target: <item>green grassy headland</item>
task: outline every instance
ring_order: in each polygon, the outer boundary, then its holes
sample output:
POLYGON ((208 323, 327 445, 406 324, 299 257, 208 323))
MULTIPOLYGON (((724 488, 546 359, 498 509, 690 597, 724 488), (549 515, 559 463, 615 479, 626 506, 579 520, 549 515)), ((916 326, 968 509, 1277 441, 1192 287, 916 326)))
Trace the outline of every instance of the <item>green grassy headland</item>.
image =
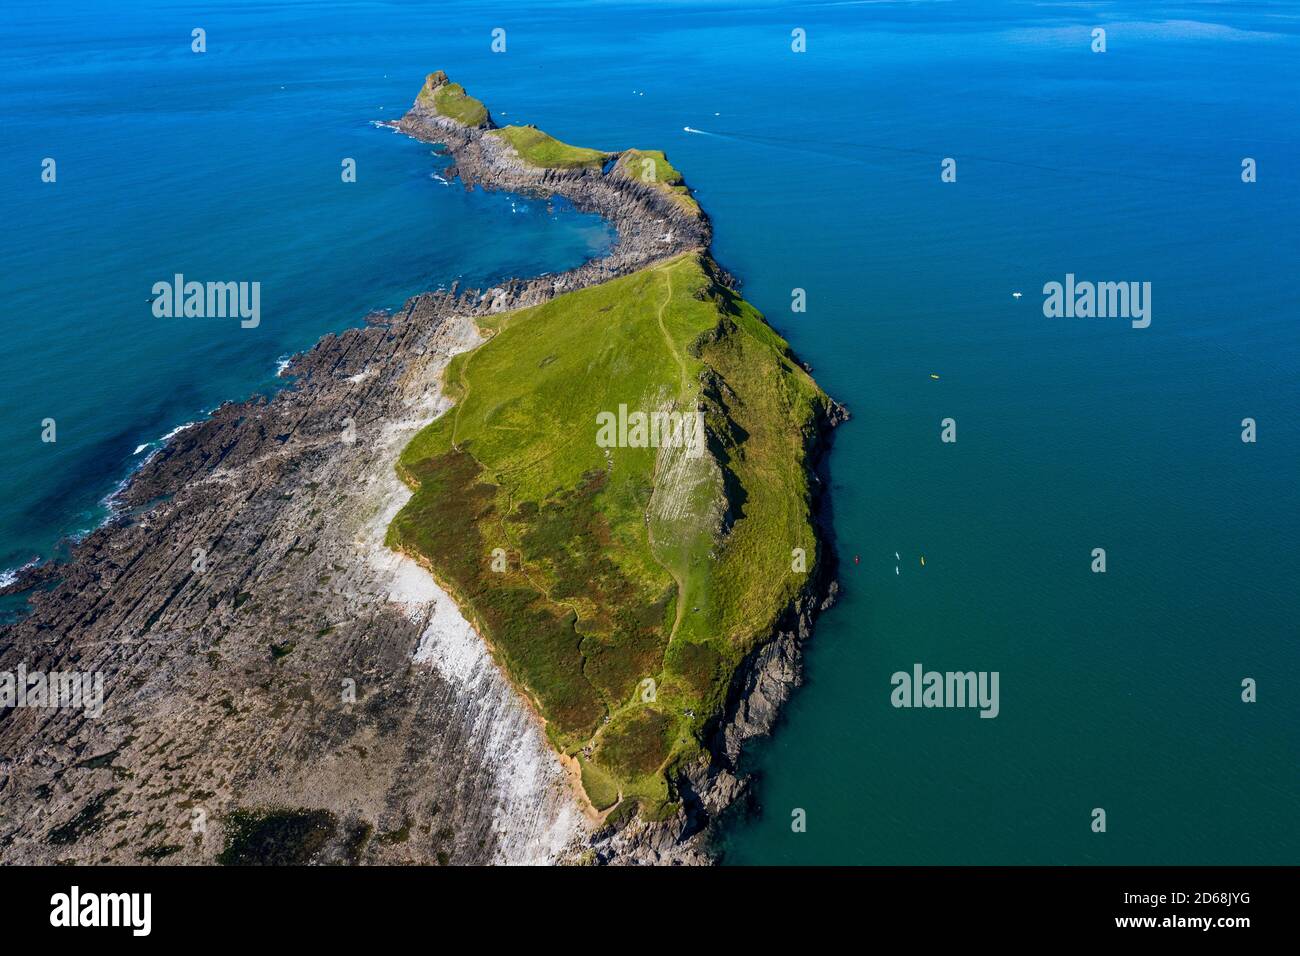
POLYGON ((795 571, 794 549, 803 549, 810 571, 817 560, 806 455, 827 399, 756 310, 716 280, 716 267, 705 254, 688 253, 640 272, 481 321, 487 342, 451 360, 443 387, 456 404, 411 440, 396 468, 415 493, 388 529, 388 544, 424 562, 486 639, 502 667, 543 717, 552 745, 579 760, 583 785, 594 806, 638 809, 653 818, 674 809, 673 767, 699 754, 705 725, 720 712, 733 672, 805 584, 806 571, 795 571), (680 442, 644 448, 630 429, 625 447, 603 447, 597 418, 622 406, 633 412, 703 414, 708 452, 697 456, 680 442))

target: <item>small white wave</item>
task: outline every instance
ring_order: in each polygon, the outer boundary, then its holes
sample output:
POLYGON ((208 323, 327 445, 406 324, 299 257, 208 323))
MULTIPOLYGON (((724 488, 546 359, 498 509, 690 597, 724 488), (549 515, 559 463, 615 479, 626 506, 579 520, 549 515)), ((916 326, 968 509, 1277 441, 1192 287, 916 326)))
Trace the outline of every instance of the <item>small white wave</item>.
POLYGON ((5 588, 13 584, 23 572, 35 566, 39 563, 39 559, 34 559, 18 567, 0 571, 0 589, 5 588))
POLYGON ((178 426, 167 433, 159 440, 158 444, 164 444, 172 438, 184 431, 199 424, 197 421, 190 421, 178 426))
POLYGON ((139 461, 134 463, 127 474, 108 495, 101 500, 101 505, 109 510, 110 514, 101 525, 111 519, 112 513, 116 510, 115 501, 125 490, 138 472, 152 460, 169 440, 182 432, 199 424, 198 420, 181 424, 154 441, 137 445, 132 454, 137 457, 147 450, 149 454, 139 461))

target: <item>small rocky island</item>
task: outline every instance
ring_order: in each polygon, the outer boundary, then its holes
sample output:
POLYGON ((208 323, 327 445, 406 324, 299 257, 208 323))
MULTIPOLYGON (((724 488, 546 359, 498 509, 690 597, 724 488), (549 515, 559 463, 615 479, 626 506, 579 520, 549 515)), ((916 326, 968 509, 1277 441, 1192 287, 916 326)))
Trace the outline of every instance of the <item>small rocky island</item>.
POLYGON ((574 148, 531 126, 497 127, 485 106, 437 71, 395 128, 446 149, 463 184, 567 200, 608 220, 618 235, 608 254, 565 273, 507 281, 487 290, 430 292, 296 356, 286 370, 293 383, 270 399, 228 404, 172 438, 124 487, 116 519, 74 545, 69 561, 30 570, 10 588, 31 590, 31 614, 0 632, 0 670, 101 672, 105 690, 102 717, 71 709, 0 711, 0 863, 252 863, 709 862, 709 826, 746 791, 735 764, 745 740, 768 731, 799 678, 800 646, 835 589, 818 511, 828 433, 846 412, 826 397, 709 255, 710 223, 662 151, 574 148), (627 410, 700 423, 694 442, 651 442, 628 437, 627 410), (597 441, 600 416, 622 416, 617 441, 597 441))

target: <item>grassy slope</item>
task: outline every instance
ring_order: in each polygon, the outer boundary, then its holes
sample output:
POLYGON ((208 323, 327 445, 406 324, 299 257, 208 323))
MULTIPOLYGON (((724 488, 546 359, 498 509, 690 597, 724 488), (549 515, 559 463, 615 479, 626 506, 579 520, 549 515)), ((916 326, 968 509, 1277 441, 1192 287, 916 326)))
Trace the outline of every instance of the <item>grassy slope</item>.
POLYGON ((670 262, 530 308, 491 318, 487 343, 452 360, 445 377, 456 406, 418 434, 401 456, 397 470, 416 492, 389 529, 389 544, 424 559, 485 636, 513 680, 532 697, 557 748, 582 756, 584 785, 597 806, 610 806, 618 794, 639 801, 651 815, 671 806, 665 773, 675 760, 695 754, 704 722, 719 709, 735 666, 799 590, 804 576, 791 572, 791 548, 800 547, 815 561, 804 451, 824 396, 753 307, 711 281, 709 260, 689 253, 670 262), (603 411, 695 408, 705 406, 712 454, 692 460, 679 449, 597 447, 596 414, 603 411), (655 700, 642 700, 644 678, 655 680, 655 700), (505 551, 506 570, 492 570, 495 548, 505 551))
POLYGON ((433 95, 434 105, 439 114, 448 117, 468 126, 478 126, 487 119, 488 111, 482 102, 468 95, 460 84, 449 83, 438 88, 433 95))
POLYGON ((488 111, 482 102, 468 95, 461 84, 449 82, 445 72, 440 70, 426 75, 425 83, 417 97, 417 101, 441 115, 468 126, 477 127, 488 120, 488 111))
POLYGON ((551 168, 572 168, 583 167, 600 169, 609 154, 598 150, 571 146, 560 141, 533 126, 507 126, 492 131, 491 135, 499 136, 509 142, 523 160, 535 166, 551 168))
POLYGON ((651 183, 673 196, 675 200, 695 214, 699 212, 698 203, 690 196, 682 174, 670 164, 664 152, 659 150, 646 150, 628 149, 620 157, 615 169, 627 177, 638 181, 651 183))

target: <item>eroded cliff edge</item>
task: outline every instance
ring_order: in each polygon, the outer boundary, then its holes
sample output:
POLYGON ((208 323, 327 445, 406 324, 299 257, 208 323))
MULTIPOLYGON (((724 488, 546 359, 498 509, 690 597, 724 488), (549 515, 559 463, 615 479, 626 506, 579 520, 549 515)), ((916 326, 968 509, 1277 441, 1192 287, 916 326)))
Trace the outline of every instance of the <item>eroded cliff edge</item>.
MULTIPOLYGON (((834 593, 829 562, 820 560, 772 637, 755 648, 735 675, 708 748, 676 781, 683 809, 671 819, 606 821, 597 831, 575 819, 567 782, 545 764, 530 717, 490 661, 467 646, 440 667, 420 666, 438 651, 425 645, 447 598, 411 578, 410 568, 383 555, 382 530, 405 498, 390 469, 404 443, 445 404, 438 382, 449 357, 480 341, 474 319, 539 303, 709 246, 709 221, 674 181, 632 176, 632 161, 659 161, 653 153, 562 154, 560 167, 531 165, 484 113, 456 120, 436 107, 447 77, 433 73, 398 129, 449 149, 462 182, 538 195, 559 195, 613 223, 618 236, 608 256, 557 275, 508 281, 488 290, 419 295, 394 316, 373 316, 365 327, 327 338, 290 365, 296 385, 271 399, 228 405, 171 440, 121 492, 122 516, 76 545, 69 563, 31 572, 17 587, 39 585, 28 617, 0 633, 0 669, 101 671, 106 685, 105 715, 97 720, 75 711, 8 710, 0 714, 0 855, 5 862, 212 861, 240 828, 262 825, 258 838, 285 832, 286 853, 339 862, 478 862, 566 858, 616 862, 706 862, 708 825, 744 792, 735 763, 745 739, 768 732, 798 679, 800 650, 814 615, 834 593), (249 823, 241 813, 283 810, 268 824, 249 823), (196 813, 212 821, 212 838, 195 829, 196 813), (346 680, 356 684, 355 704, 338 693, 346 680)), ((826 433, 845 413, 833 403, 819 430, 809 461, 823 461, 826 433)), ((537 139, 525 131, 517 141, 529 149, 537 139)))

